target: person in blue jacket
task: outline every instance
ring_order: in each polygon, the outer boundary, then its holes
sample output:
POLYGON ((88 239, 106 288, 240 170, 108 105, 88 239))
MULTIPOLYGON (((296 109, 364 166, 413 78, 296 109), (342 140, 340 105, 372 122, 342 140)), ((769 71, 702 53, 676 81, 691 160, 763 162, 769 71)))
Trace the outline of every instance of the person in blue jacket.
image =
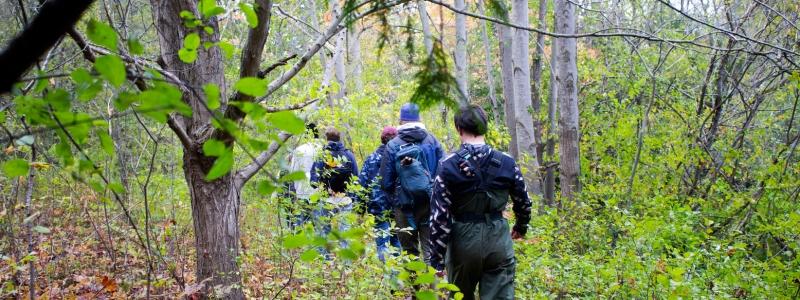
POLYGON ((393 214, 390 197, 380 187, 379 179, 378 175, 382 158, 385 154, 386 150, 386 143, 397 135, 397 128, 390 126, 385 126, 381 133, 381 140, 382 144, 365 160, 363 167, 359 175, 359 183, 366 191, 368 199, 366 202, 367 211, 375 217, 376 223, 375 225, 377 253, 380 260, 385 262, 385 255, 389 250, 389 245, 399 249, 399 242, 396 236, 391 233, 390 227, 393 214))
POLYGON ((429 234, 430 198, 429 191, 424 199, 416 199, 410 204, 401 202, 400 194, 404 192, 398 177, 398 167, 397 155, 401 148, 410 145, 416 145, 421 149, 423 166, 429 177, 437 171, 438 161, 445 155, 441 145, 437 139, 427 131, 425 126, 421 121, 419 107, 411 102, 402 106, 400 110, 400 125, 398 129, 398 135, 387 143, 386 150, 386 155, 382 156, 380 173, 381 179, 381 187, 387 195, 393 195, 390 199, 394 199, 393 207, 395 214, 396 225, 399 231, 398 236, 402 249, 407 253, 423 258, 426 263, 430 263, 430 251, 428 245, 429 234))
MULTIPOLYGON (((345 213, 352 211, 354 196, 347 190, 347 186, 359 172, 355 157, 352 151, 346 148, 341 141, 341 133, 333 127, 329 127, 325 133, 327 144, 323 149, 323 153, 312 165, 310 182, 323 190, 327 196, 321 199, 317 209, 314 213, 315 223, 324 236, 330 232, 332 223, 338 223, 337 228, 341 231, 346 231, 350 227, 341 216, 345 213)), ((345 246, 346 242, 341 244, 345 246)))

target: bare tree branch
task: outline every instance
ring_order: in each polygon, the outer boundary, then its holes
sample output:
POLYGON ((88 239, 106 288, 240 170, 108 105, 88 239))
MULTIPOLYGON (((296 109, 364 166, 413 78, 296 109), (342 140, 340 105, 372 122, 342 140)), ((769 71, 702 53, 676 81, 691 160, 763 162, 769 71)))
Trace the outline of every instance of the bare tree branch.
POLYGON ((20 77, 49 49, 79 20, 84 11, 88 9, 93 0, 53 0, 43 4, 38 14, 24 31, 12 41, 6 49, 0 55, 0 66, 3 66, 3 70, 0 74, 0 94, 9 92, 20 77))

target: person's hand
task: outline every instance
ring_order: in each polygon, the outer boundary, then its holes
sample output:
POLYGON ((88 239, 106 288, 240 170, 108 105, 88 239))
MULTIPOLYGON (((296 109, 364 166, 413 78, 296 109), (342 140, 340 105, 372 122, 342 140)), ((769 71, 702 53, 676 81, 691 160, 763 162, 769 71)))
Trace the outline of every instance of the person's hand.
POLYGON ((514 230, 512 230, 511 234, 512 240, 519 240, 523 239, 524 236, 518 232, 514 230))

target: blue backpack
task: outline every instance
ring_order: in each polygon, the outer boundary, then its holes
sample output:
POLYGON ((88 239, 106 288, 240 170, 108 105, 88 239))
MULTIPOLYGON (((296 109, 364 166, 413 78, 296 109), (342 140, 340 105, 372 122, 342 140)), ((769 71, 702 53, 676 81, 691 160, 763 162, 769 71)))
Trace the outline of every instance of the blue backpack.
POLYGON ((395 166, 400 185, 396 200, 399 207, 413 207, 415 204, 429 201, 432 189, 430 172, 426 169, 427 163, 422 146, 414 143, 407 143, 399 147, 395 155, 395 166))

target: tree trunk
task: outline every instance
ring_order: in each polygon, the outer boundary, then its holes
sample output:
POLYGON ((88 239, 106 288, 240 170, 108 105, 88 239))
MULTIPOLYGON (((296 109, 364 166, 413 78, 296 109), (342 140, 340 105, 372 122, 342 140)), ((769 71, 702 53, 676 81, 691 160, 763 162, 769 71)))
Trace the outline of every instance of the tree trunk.
MULTIPOLYGON (((334 76, 338 86, 338 90, 333 97, 335 101, 334 102, 342 101, 346 93, 346 71, 345 60, 346 42, 347 32, 343 31, 336 34, 333 38, 335 47, 333 55, 334 65, 334 76)), ((343 12, 338 0, 332 0, 330 2, 332 14, 334 18, 338 18, 343 12)))
MULTIPOLYGON (((467 41, 466 18, 465 14, 455 14, 456 43, 455 54, 454 56, 456 72, 456 80, 459 91, 459 96, 461 97, 462 103, 469 103, 469 65, 467 55, 467 41)), ((467 11, 467 6, 465 0, 455 0, 455 9, 462 11, 467 11)))
MULTIPOLYGON (((541 154, 544 149, 544 143, 542 139, 542 122, 540 116, 542 99, 541 98, 543 61, 544 57, 544 34, 538 32, 536 39, 535 53, 531 69, 532 83, 531 102, 533 113, 534 137, 536 145, 537 158, 539 165, 543 165, 543 158, 541 154)), ((546 28, 546 20, 547 0, 539 0, 538 23, 538 28, 546 28)))
MULTIPOLYGON (((193 113, 191 119, 178 118, 179 124, 193 142, 191 145, 184 145, 184 174, 190 191, 196 248, 196 282, 204 284, 203 297, 209 297, 231 299, 244 299, 237 259, 239 252, 239 230, 238 223, 240 200, 240 186, 236 185, 230 174, 209 182, 205 180, 206 172, 213 166, 214 158, 203 156, 202 145, 211 135, 210 113, 197 93, 183 93, 183 100, 192 107, 193 113)), ((222 57, 219 47, 200 48, 195 62, 190 65, 185 64, 176 56, 188 31, 179 15, 184 10, 198 14, 195 0, 151 0, 152 11, 158 33, 161 50, 161 58, 166 69, 174 74, 189 86, 201 86, 208 83, 213 83, 219 86, 222 94, 226 96, 222 57)), ((202 33, 202 41, 219 41, 219 33, 210 34, 202 33)), ((216 32, 218 27, 216 18, 211 18, 208 22, 216 32)))
POLYGON ((499 47, 501 66, 501 75, 503 83, 504 111, 507 129, 511 139, 508 150, 513 157, 518 158, 517 141, 516 129, 514 123, 514 101, 513 68, 512 52, 513 42, 513 37, 510 26, 498 25, 499 47))
MULTIPOLYGON (((517 139, 517 148, 520 155, 527 154, 527 158, 520 157, 522 164, 527 168, 526 181, 530 190, 535 194, 541 195, 541 186, 539 172, 538 156, 532 115, 530 111, 531 99, 531 84, 529 54, 529 32, 524 30, 514 30, 514 40, 512 49, 514 89, 514 116, 517 139)), ((528 0, 513 0, 513 23, 520 26, 529 26, 528 0)))
MULTIPOLYGON (((501 120, 499 115, 500 109, 496 96, 494 80, 492 69, 491 48, 488 36, 488 25, 486 21, 482 19, 481 30, 481 36, 485 51, 485 65, 487 76, 487 82, 489 93, 488 97, 492 106, 492 115, 495 123, 499 123, 501 120)), ((485 15, 483 0, 478 0, 478 7, 480 15, 485 15)))
POLYGON ((363 67, 361 55, 360 34, 359 27, 356 22, 347 32, 348 57, 350 68, 350 74, 351 74, 357 91, 362 91, 364 87, 362 77, 362 71, 363 67))
POLYGON ((432 54, 433 48, 433 40, 431 32, 429 16, 427 12, 426 3, 424 0, 417 1, 417 6, 419 13, 421 23, 423 32, 423 40, 425 47, 427 56, 432 54))
MULTIPOLYGON (((556 116, 558 104, 557 96, 558 86, 556 71, 557 62, 556 57, 558 46, 558 38, 552 38, 550 58, 550 82, 549 86, 550 92, 548 104, 548 120, 549 124, 547 144, 546 149, 546 153, 548 161, 552 161, 555 157, 555 133, 557 129, 557 121, 556 116)), ((555 175, 556 166, 549 166, 546 171, 544 183, 544 198, 546 203, 552 207, 555 203, 555 175)))
MULTIPOLYGON (((557 55, 557 64, 558 98, 561 111, 559 116, 560 138, 560 174, 562 195, 569 200, 573 200, 576 193, 579 193, 581 188, 579 180, 580 174, 580 147, 578 95, 577 80, 578 74, 576 58, 577 48, 577 40, 573 38, 559 38, 559 45, 557 55)), ((557 33, 566 34, 575 34, 576 27, 575 10, 575 5, 567 0, 556 0, 556 25, 557 33)))
POLYGON ((214 160, 203 155, 200 147, 184 151, 184 171, 191 198, 192 210, 192 215, 194 223, 197 264, 196 274, 198 283, 207 280, 205 294, 214 298, 237 299, 245 299, 241 287, 241 277, 237 260, 239 253, 239 247, 240 235, 238 221, 240 213, 240 186, 236 185, 232 175, 227 175, 211 182, 205 180, 206 173, 211 167, 214 160))

